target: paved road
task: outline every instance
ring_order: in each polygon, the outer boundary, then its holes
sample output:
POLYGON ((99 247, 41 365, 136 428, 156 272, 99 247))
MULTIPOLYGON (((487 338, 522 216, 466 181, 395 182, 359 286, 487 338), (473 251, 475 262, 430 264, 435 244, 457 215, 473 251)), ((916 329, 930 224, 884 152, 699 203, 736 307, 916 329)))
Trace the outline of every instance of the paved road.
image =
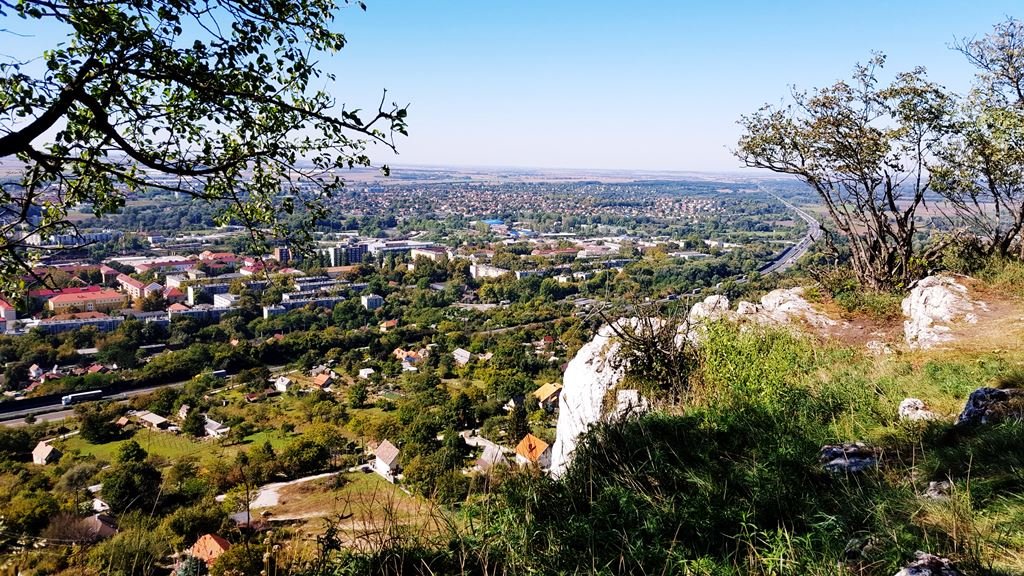
MULTIPOLYGON (((0 425, 11 427, 25 426, 24 418, 30 414, 35 415, 37 422, 59 422, 74 415, 74 409, 65 409, 59 401, 51 405, 0 414, 0 425)), ((101 400, 108 401, 126 402, 131 398, 147 394, 163 388, 176 388, 184 386, 188 381, 181 381, 172 383, 152 386, 123 392, 105 397, 101 400)), ((277 372, 285 368, 285 366, 273 366, 268 368, 272 372, 277 372)))
POLYGON ((796 263, 801 257, 807 253, 813 243, 819 239, 823 233, 820 223, 811 215, 805 211, 782 199, 775 194, 769 193, 774 197, 796 213, 808 224, 808 233, 802 238, 798 244, 791 248, 786 252, 774 263, 763 271, 763 274, 768 274, 776 272, 783 272, 796 263))

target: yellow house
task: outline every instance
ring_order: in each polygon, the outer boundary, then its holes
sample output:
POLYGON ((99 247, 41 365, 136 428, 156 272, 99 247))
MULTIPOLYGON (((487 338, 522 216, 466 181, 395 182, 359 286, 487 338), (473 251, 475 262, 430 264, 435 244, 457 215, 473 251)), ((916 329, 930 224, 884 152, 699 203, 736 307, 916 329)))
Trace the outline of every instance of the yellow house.
POLYGON ((104 312, 124 308, 127 304, 127 296, 115 290, 109 289, 91 292, 58 294, 48 301, 48 308, 55 313, 64 313, 74 309, 84 312, 93 311, 100 311, 104 312))

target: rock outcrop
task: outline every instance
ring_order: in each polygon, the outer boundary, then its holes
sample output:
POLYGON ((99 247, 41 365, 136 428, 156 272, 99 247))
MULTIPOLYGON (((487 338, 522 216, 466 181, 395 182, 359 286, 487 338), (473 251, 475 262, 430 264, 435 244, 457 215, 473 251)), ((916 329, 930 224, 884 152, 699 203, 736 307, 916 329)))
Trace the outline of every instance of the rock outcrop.
POLYGON ((916 559, 901 570, 894 576, 964 576, 962 572, 948 559, 918 551, 916 554, 916 559))
POLYGON ((743 323, 752 323, 762 325, 787 325, 797 323, 805 323, 811 327, 820 328, 834 326, 836 321, 818 312, 803 296, 804 291, 801 287, 772 290, 763 296, 758 303, 743 301, 738 303, 735 311, 731 311, 729 299, 721 295, 713 295, 694 305, 688 316, 691 324, 698 324, 703 321, 725 319, 743 323))
POLYGON ((956 322, 977 323, 977 311, 987 310, 987 306, 984 302, 972 300, 967 287, 950 276, 944 275, 928 276, 917 282, 912 288, 909 294, 902 302, 902 310, 905 317, 904 332, 906 342, 911 349, 928 349, 953 340, 952 327, 956 322))
MULTIPOLYGON (((615 337, 615 329, 606 325, 600 329, 593 339, 582 347, 568 365, 563 378, 555 440, 552 450, 550 473, 557 478, 564 472, 581 435, 598 422, 609 421, 645 412, 649 409, 647 401, 635 390, 617 390, 611 404, 606 403, 610 391, 617 387, 625 373, 624 363, 619 356, 621 345, 615 337)), ((711 296, 693 306, 688 315, 690 333, 678 335, 677 340, 687 338, 695 342, 699 341, 699 327, 703 322, 725 319, 741 323, 753 323, 761 325, 784 325, 802 323, 817 327, 834 325, 835 321, 817 312, 803 296, 803 288, 791 288, 772 291, 761 298, 760 303, 740 302, 736 311, 731 311, 728 298, 720 295, 711 296)), ((618 325, 629 325, 630 319, 620 319, 618 325)))
POLYGON ((1009 419, 1024 419, 1024 388, 1014 388, 1002 389, 983 387, 977 389, 971 393, 962 412, 955 423, 959 426, 969 426, 987 424, 1009 419))
MULTIPOLYGON (((634 414, 646 409, 646 404, 637 392, 621 390, 616 395, 616 410, 611 414, 606 414, 605 399, 609 391, 618 385, 626 371, 618 357, 622 344, 617 341, 612 325, 604 325, 593 339, 582 347, 568 365, 563 378, 563 387, 560 398, 555 441, 552 448, 550 473, 556 477, 564 473, 579 439, 593 424, 615 417, 619 414, 634 414)), ((629 321, 620 319, 620 323, 629 321)))

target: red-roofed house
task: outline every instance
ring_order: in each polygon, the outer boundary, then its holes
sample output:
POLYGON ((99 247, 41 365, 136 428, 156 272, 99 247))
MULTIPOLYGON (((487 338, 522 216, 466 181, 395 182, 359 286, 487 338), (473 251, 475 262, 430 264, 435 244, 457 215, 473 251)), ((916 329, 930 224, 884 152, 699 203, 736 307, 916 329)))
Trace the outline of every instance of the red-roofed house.
POLYGON ((85 286, 83 287, 72 287, 60 289, 39 289, 29 291, 29 296, 32 300, 39 301, 45 301, 59 295, 68 294, 85 294, 98 292, 104 289, 102 286, 85 286))
POLYGON ((199 538, 189 551, 192 556, 205 562, 210 567, 216 560, 220 556, 231 547, 231 543, 219 536, 212 534, 205 534, 199 538))
POLYGON ((17 318, 16 309, 10 304, 4 300, 0 299, 0 320, 3 324, 3 329, 10 329, 13 325, 17 318))
POLYGON ((155 282, 147 284, 141 281, 124 274, 120 274, 117 278, 118 282, 124 290, 134 299, 143 298, 154 293, 160 294, 163 290, 163 286, 155 282))
POLYGON ((173 287, 169 287, 164 290, 163 296, 168 303, 178 303, 186 301, 186 296, 179 288, 173 287))
POLYGON ((515 451, 516 455, 516 462, 523 466, 535 465, 541 468, 546 468, 550 466, 551 453, 549 445, 547 443, 533 435, 528 433, 516 447, 515 451))

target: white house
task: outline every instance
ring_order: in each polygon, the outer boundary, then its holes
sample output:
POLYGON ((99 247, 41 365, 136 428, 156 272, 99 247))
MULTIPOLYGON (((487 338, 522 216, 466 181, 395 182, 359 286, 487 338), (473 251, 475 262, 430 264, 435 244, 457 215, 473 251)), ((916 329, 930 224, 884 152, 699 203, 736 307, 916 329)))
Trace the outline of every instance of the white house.
POLYGON ((362 379, 367 379, 376 372, 373 368, 364 368, 359 370, 358 377, 362 379))
POLYGON ((394 482, 395 475, 399 473, 400 469, 400 450, 386 439, 378 447, 374 454, 373 470, 389 481, 394 482))
POLYGON ((214 438, 220 438, 224 436, 229 432, 230 428, 209 418, 208 416, 204 415, 205 421, 204 428, 207 435, 214 438))
POLYGON ((469 363, 471 359, 471 353, 466 350, 461 348, 457 348, 451 353, 455 361, 459 366, 463 366, 469 363))
POLYGON ((40 441, 32 452, 33 463, 37 465, 46 465, 50 463, 58 461, 61 457, 62 453, 47 442, 43 441, 40 441))
POLYGON ((292 384, 292 380, 285 376, 280 376, 274 380, 273 385, 276 390, 282 393, 286 393, 292 384))

